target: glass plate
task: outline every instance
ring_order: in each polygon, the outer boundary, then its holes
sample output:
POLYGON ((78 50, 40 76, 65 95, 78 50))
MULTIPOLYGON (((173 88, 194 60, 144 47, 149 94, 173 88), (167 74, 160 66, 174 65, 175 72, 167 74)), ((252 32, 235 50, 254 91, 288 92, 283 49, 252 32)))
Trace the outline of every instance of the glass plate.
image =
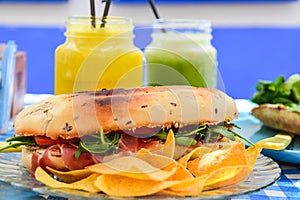
MULTIPOLYGON (((6 182, 18 187, 36 192, 37 193, 46 195, 76 199, 114 199, 102 194, 94 194, 86 192, 80 191, 61 189, 55 189, 45 186, 37 181, 33 178, 29 176, 27 170, 22 166, 21 161, 21 153, 0 153, 0 181, 6 182)), ((255 165, 254 169, 248 178, 244 181, 240 183, 221 188, 203 192, 201 196, 190 198, 184 198, 187 199, 223 199, 227 197, 245 194, 259 190, 272 184, 280 177, 281 170, 276 162, 266 156, 260 155, 255 165)), ((162 197, 153 196, 149 196, 142 199, 161 199, 162 197)), ((169 198, 175 199, 171 197, 165 197, 169 198)))
MULTIPOLYGON (((236 100, 236 101, 239 112, 239 118, 233 122, 241 128, 238 132, 249 139, 254 143, 255 143, 265 138, 274 136, 280 131, 268 127, 263 125, 258 119, 251 115, 251 108, 258 106, 248 100, 240 99, 236 100)), ((263 154, 275 160, 276 161, 292 163, 296 164, 300 164, 300 135, 295 135, 291 144, 285 149, 280 151, 267 149, 263 149, 262 154, 263 154)))

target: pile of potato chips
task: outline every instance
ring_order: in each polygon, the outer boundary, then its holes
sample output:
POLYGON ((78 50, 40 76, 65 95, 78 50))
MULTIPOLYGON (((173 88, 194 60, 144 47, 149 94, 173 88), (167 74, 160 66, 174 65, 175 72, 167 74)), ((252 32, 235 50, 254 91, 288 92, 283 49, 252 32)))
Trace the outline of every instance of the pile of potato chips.
POLYGON ((46 168, 61 181, 56 180, 41 168, 39 166, 35 173, 36 179, 48 186, 55 188, 61 188, 88 191, 86 192, 97 193, 101 192, 110 196, 121 197, 137 197, 151 195, 192 196, 198 196, 205 190, 217 188, 243 181, 251 173, 257 158, 262 150, 262 146, 256 145, 245 149, 244 143, 240 142, 231 143, 224 145, 210 145, 199 147, 194 149, 177 160, 173 160, 175 149, 174 133, 170 131, 166 142, 160 151, 153 152, 143 149, 132 155, 115 157, 112 159, 106 159, 101 163, 86 167, 85 169, 66 172, 58 171, 50 168, 46 168))

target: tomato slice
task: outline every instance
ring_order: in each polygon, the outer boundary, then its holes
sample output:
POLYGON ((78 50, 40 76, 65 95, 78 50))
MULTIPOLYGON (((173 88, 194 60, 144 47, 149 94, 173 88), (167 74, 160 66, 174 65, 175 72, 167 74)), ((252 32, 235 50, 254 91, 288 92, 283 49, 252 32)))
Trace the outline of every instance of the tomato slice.
POLYGON ((34 136, 35 142, 39 145, 48 145, 61 144, 66 143, 79 142, 80 140, 79 138, 67 139, 58 138, 57 140, 53 140, 48 137, 42 136, 34 136))

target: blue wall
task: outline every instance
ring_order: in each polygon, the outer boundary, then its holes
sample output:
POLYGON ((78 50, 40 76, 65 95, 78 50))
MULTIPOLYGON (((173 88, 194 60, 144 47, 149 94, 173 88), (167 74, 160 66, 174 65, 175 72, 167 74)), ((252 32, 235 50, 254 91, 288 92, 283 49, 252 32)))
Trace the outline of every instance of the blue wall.
POLYGON ((226 92, 236 98, 248 98, 252 96, 255 91, 255 86, 258 80, 273 80, 280 75, 288 76, 294 73, 300 73, 300 27, 296 28, 215 28, 213 42, 218 50, 219 69, 224 80, 226 92))
MULTIPOLYGON (((288 76, 294 73, 300 73, 300 27, 286 28, 276 27, 278 28, 257 28, 213 27, 213 43, 218 52, 219 70, 224 82, 226 92, 235 98, 250 98, 255 91, 255 86, 258 80, 263 79, 272 80, 281 75, 288 76)), ((54 79, 54 54, 55 48, 65 40, 64 35, 64 28, 54 27, 22 27, 0 26, 0 43, 11 39, 15 40, 21 50, 27 51, 27 91, 30 93, 53 93, 54 79)), ((143 49, 150 41, 150 30, 140 29, 136 29, 136 45, 143 49)))

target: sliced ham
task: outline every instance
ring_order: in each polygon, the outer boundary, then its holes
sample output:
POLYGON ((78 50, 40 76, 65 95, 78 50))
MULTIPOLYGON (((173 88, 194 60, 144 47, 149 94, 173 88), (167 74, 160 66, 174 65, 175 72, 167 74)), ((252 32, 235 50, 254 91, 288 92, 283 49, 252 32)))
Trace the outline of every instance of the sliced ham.
POLYGON ((31 166, 29 174, 30 172, 30 176, 34 177, 34 174, 36 169, 39 165, 39 161, 37 160, 39 160, 39 156, 37 152, 33 152, 31 159, 31 166))
POLYGON ((156 147, 160 145, 160 141, 154 138, 140 138, 136 137, 126 134, 121 134, 121 137, 118 144, 119 149, 122 151, 136 152, 142 148, 151 149, 156 147))
POLYGON ((43 168, 44 170, 46 167, 46 166, 59 170, 66 171, 67 169, 64 164, 63 160, 62 159, 61 149, 59 145, 52 145, 47 148, 45 152, 39 160, 39 166, 43 168))
POLYGON ((61 154, 64 164, 68 170, 73 170, 82 169, 87 166, 98 163, 97 161, 91 153, 87 152, 81 152, 80 157, 79 155, 78 160, 75 156, 77 150, 77 146, 69 144, 62 144, 60 145, 61 149, 61 154))
POLYGON ((32 160, 32 170, 33 174, 38 165, 44 169, 46 169, 47 166, 55 169, 64 171, 82 169, 87 166, 98 163, 99 161, 91 154, 87 152, 81 152, 79 158, 76 158, 75 155, 77 150, 77 146, 76 145, 68 144, 56 144, 58 145, 53 145, 48 147, 44 153, 40 156, 37 155, 37 153, 33 153, 32 160))
MULTIPOLYGON (((31 169, 30 173, 33 177, 36 169, 39 166, 46 170, 47 166, 58 170, 65 171, 82 169, 87 166, 95 164, 100 162, 104 158, 100 155, 92 154, 88 152, 81 152, 80 156, 77 159, 75 156, 78 146, 74 144, 70 143, 66 143, 62 144, 57 144, 49 146, 43 153, 33 152, 31 160, 31 169)), ((160 146, 160 141, 155 138, 140 138, 136 137, 126 134, 122 134, 118 144, 119 151, 115 153, 117 154, 135 152, 143 148, 149 149, 154 149, 160 146)))

